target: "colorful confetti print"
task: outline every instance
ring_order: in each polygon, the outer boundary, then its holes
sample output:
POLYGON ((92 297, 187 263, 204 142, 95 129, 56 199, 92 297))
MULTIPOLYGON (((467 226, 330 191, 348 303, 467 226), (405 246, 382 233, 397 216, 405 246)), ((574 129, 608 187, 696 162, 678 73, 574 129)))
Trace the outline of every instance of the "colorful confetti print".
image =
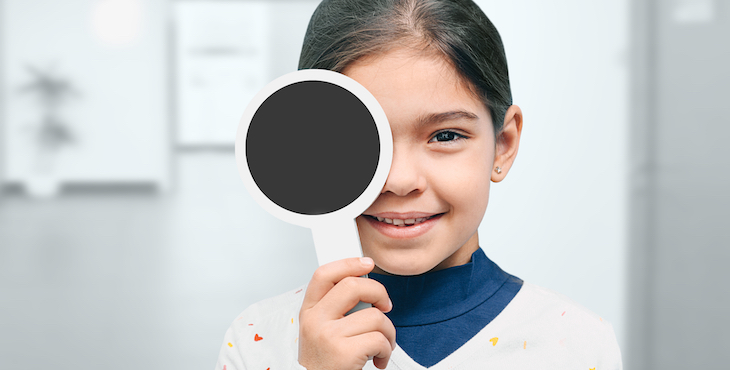
POLYGON ((564 316, 566 312, 565 310, 561 315, 562 316, 564 316))
POLYGON ((230 347, 234 347, 233 346, 231 342, 228 342, 228 346, 230 347))
POLYGON ((526 349, 526 341, 524 341, 523 345, 523 349, 526 349))
POLYGON ((264 338, 262 337, 257 334, 255 334, 254 341, 260 341, 264 338))
POLYGON ((495 338, 491 338, 489 341, 493 343, 493 346, 496 346, 498 339, 497 337, 493 337, 495 338))

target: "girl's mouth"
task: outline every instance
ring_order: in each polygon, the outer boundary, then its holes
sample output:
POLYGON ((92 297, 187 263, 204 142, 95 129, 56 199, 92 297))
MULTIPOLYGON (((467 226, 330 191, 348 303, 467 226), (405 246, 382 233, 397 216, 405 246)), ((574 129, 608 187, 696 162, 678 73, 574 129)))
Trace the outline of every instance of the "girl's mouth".
POLYGON ((394 219, 367 215, 363 215, 371 219, 388 224, 400 227, 410 227, 424 222, 438 216, 442 215, 443 213, 425 217, 405 219, 394 219))
POLYGON ((401 216, 411 218, 390 218, 379 216, 363 215, 368 224, 375 230, 386 237, 396 239, 412 239, 425 234, 439 223, 444 213, 435 214, 428 216, 422 213, 421 214, 407 215, 401 216), (414 217, 416 216, 424 216, 422 217, 414 217))

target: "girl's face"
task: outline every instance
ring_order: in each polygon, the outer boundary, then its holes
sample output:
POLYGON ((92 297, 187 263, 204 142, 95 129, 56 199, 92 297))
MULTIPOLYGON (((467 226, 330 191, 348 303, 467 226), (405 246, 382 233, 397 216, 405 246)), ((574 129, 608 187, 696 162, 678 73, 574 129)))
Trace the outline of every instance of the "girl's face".
POLYGON ((413 275, 466 263, 478 246, 477 229, 486 210, 495 155, 494 135, 490 115, 483 103, 476 99, 451 65, 438 56, 428 56, 404 49, 397 49, 384 54, 356 61, 342 72, 356 80, 371 92, 382 106, 389 120, 393 135, 394 147, 392 166, 385 185, 376 201, 356 220, 364 254, 373 258, 377 266, 375 271, 399 275, 413 275))

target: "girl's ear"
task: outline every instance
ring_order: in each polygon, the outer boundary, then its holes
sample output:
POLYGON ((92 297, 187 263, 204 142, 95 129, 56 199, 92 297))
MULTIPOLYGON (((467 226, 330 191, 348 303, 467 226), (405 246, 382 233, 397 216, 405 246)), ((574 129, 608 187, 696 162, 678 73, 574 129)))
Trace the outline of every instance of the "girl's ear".
POLYGON ((519 143, 522 129, 523 119, 521 109, 516 105, 512 105, 507 110, 501 132, 496 136, 495 154, 495 158, 491 176, 492 182, 500 182, 505 178, 514 161, 518 151, 519 143))

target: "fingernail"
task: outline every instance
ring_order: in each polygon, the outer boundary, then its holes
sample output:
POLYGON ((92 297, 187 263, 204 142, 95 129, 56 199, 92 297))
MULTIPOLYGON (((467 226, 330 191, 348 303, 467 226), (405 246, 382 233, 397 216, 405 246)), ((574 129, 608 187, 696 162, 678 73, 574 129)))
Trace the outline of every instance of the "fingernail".
POLYGON ((390 307, 389 311, 392 311, 393 307, 393 304, 391 299, 389 297, 389 307, 390 307))
POLYGON ((362 257, 361 256, 360 261, 364 268, 365 267, 369 267, 373 265, 374 263, 371 257, 362 257))

